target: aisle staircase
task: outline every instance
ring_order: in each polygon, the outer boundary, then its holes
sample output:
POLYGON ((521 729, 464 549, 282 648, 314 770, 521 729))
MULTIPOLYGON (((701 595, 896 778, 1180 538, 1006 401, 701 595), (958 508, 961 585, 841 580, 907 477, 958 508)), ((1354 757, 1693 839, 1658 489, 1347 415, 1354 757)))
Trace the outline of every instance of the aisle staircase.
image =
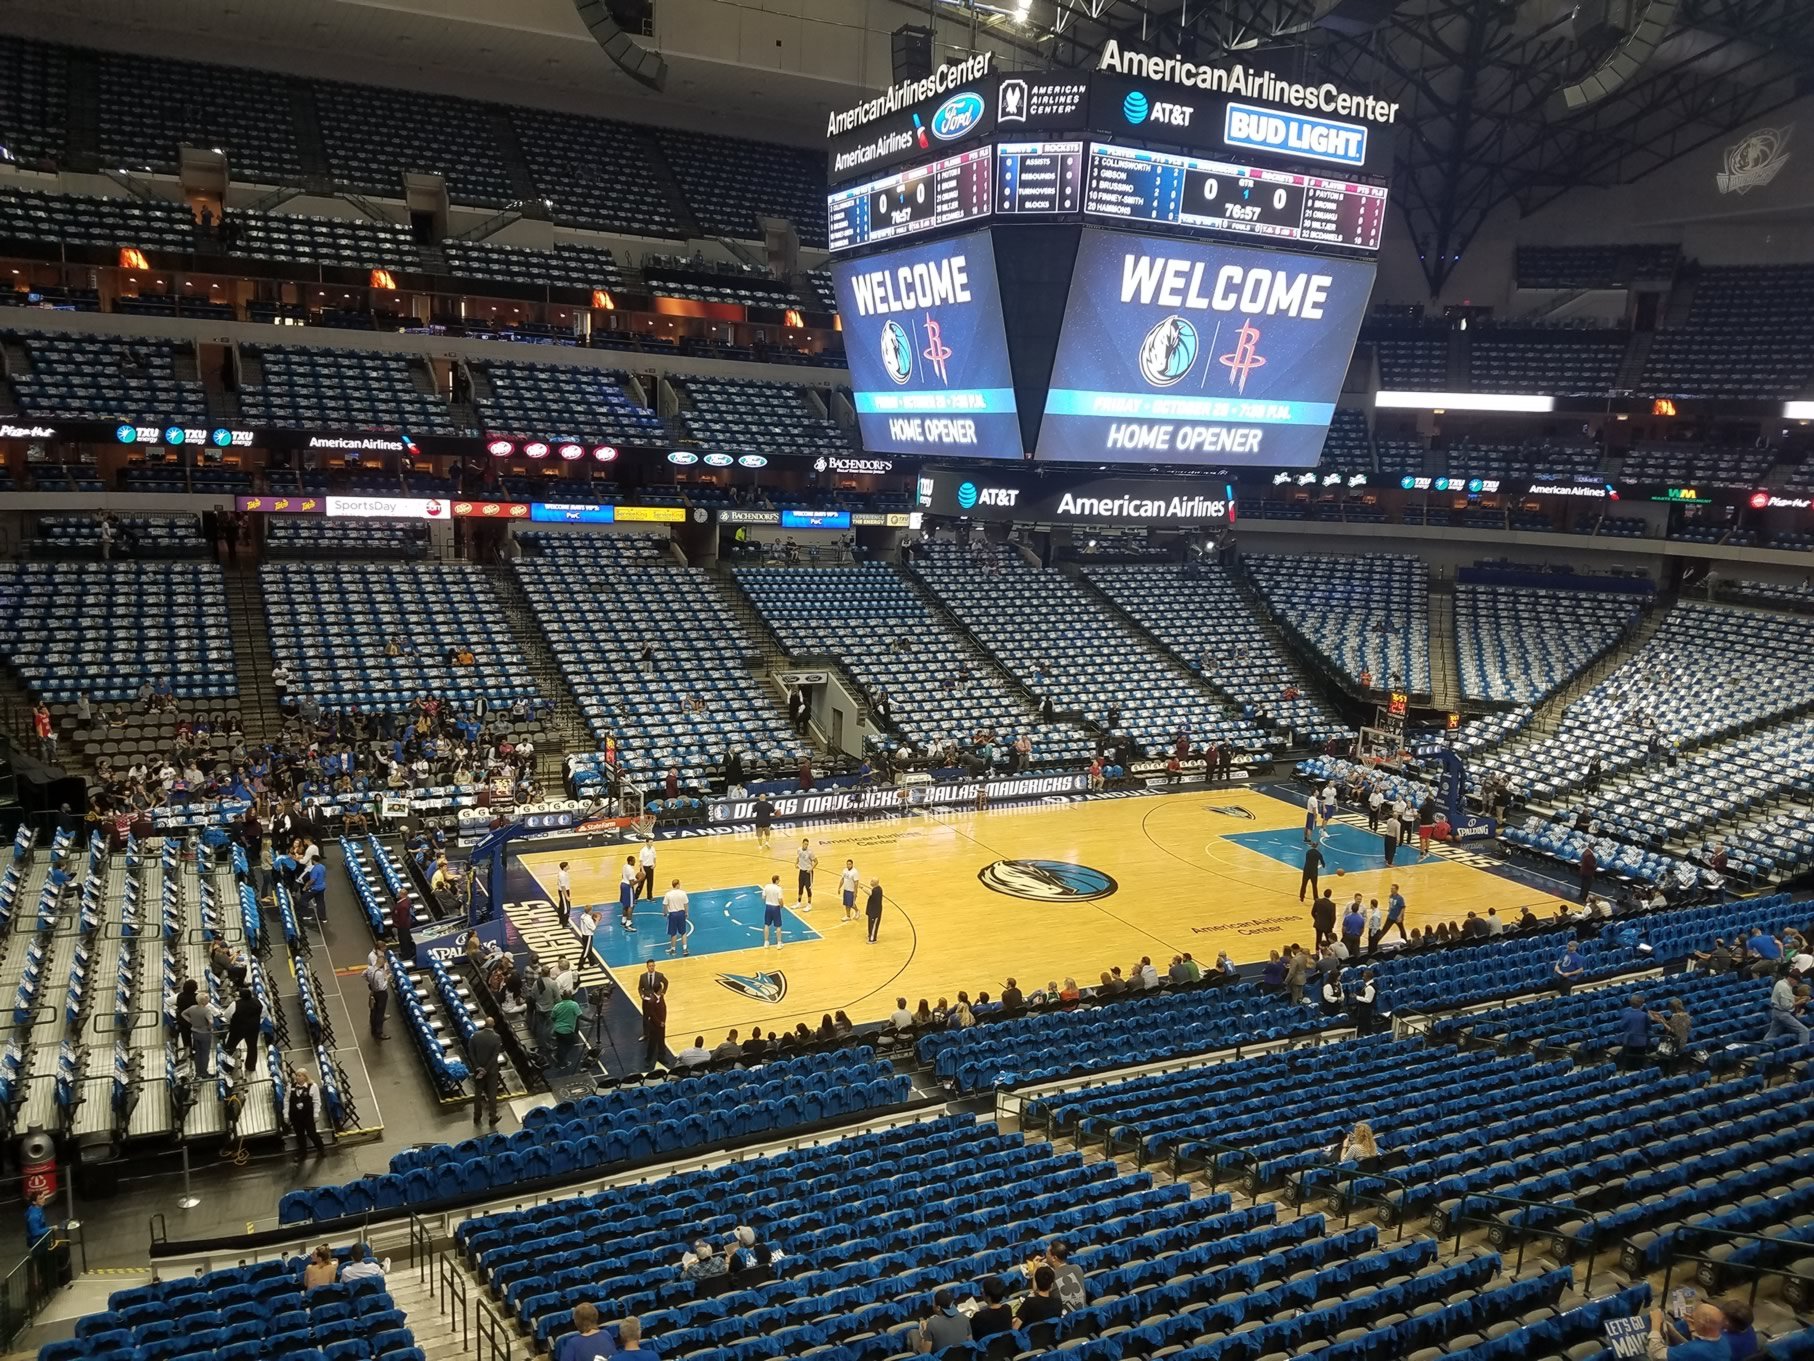
POLYGON ((594 752, 599 749, 558 660, 548 645, 513 566, 489 566, 484 569, 494 585, 502 613, 526 659, 531 676, 540 694, 554 703, 552 715, 545 719, 555 740, 537 750, 537 778, 546 789, 564 788, 567 755, 594 752))
POLYGON ((1459 712, 1462 699, 1454 609, 1453 582, 1432 580, 1429 587, 1427 618, 1432 700, 1433 706, 1440 711, 1459 712))
POLYGON ((223 572, 234 652, 241 722, 250 745, 278 737, 282 724, 277 691, 270 677, 274 666, 263 588, 257 565, 244 560, 240 566, 223 572))
POLYGON ((1677 602, 1673 595, 1659 595, 1654 604, 1641 614, 1633 632, 1537 707, 1529 727, 1530 732, 1548 734, 1556 731, 1567 708, 1628 661, 1647 644, 1677 602))

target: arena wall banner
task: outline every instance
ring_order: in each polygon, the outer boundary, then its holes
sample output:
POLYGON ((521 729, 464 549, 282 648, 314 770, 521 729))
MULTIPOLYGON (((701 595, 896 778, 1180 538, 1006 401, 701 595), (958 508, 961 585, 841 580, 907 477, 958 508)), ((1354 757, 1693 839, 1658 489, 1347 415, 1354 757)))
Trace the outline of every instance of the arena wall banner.
POLYGON ((917 486, 918 503, 934 514, 1041 524, 1146 527, 1173 527, 1232 524, 1236 517, 1236 499, 1232 483, 1205 478, 1108 478, 1065 480, 992 473, 988 468, 939 469, 922 472, 917 486))
MULTIPOLYGON (((1073 773, 949 781, 783 795, 772 798, 775 820, 782 821, 917 808, 932 808, 973 804, 980 793, 989 804, 1084 793, 1088 786, 1087 773, 1073 773)), ((755 799, 744 798, 714 800, 707 808, 708 821, 716 824, 747 823, 755 821, 755 799)))

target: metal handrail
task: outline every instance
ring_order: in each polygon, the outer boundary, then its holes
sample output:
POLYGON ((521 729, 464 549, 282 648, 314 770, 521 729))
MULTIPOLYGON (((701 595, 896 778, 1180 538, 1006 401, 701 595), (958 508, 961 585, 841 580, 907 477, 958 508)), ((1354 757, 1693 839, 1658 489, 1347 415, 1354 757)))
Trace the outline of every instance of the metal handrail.
POLYGON ((0 1341, 9 1347, 14 1345, 60 1288, 54 1255, 58 1247, 78 1250, 82 1272, 87 1270, 86 1248, 81 1225, 73 1220, 53 1227, 50 1236, 52 1241, 40 1250, 27 1251, 0 1279, 0 1341))
MULTIPOLYGON (((1472 1200, 1484 1200, 1493 1204, 1548 1211, 1558 1211, 1564 1208, 1553 1203, 1527 1200, 1484 1191, 1464 1191, 1456 1198, 1463 1204, 1472 1200)), ((1459 1252, 1461 1239, 1467 1225, 1491 1229, 1496 1221, 1479 1216, 1458 1213, 1448 1227, 1454 1227, 1455 1251, 1459 1252)), ((1584 1295, 1590 1295, 1595 1259, 1598 1255, 1598 1245, 1591 1247, 1587 1255, 1587 1274, 1581 1286, 1584 1295)), ((1514 1270, 1522 1270, 1525 1245, 1531 1236, 1529 1229, 1519 1232, 1518 1248, 1514 1270)), ((1560 1254, 1566 1266, 1572 1259, 1572 1255, 1560 1254)))
MULTIPOLYGON (((1415 1187, 1415 1183, 1382 1171, 1366 1171, 1359 1169, 1343 1170, 1338 1163, 1320 1165, 1336 1171, 1337 1177, 1333 1185, 1338 1189, 1345 1183, 1349 1190, 1341 1196, 1343 1229, 1349 1227, 1354 1207, 1361 1198, 1356 1196, 1352 1188, 1355 1181, 1365 1179, 1387 1182, 1407 1197, 1415 1187)), ((1405 1204, 1394 1207, 1383 1197, 1368 1196, 1367 1202, 1391 1211, 1398 1230, 1394 1241, 1402 1241, 1408 1217, 1405 1204)), ((1299 1173, 1299 1206, 1308 1198, 1303 1191, 1303 1173, 1299 1173)))
POLYGON ((511 1335, 503 1319, 482 1299, 475 1303, 475 1317, 479 1361, 511 1361, 511 1335))
POLYGON ((432 1240, 426 1224, 412 1212, 408 1221, 409 1240, 407 1260, 410 1266, 416 1269, 418 1282, 427 1283, 433 1258, 432 1240))
POLYGON ((444 1250, 436 1261, 435 1298, 440 1312, 453 1318, 461 1335, 463 1351, 471 1349, 471 1315, 467 1284, 450 1252, 444 1250))
MULTIPOLYGON (((1779 1267, 1742 1263, 1736 1266, 1698 1253, 1676 1255, 1666 1264, 1661 1292, 1664 1299, 1669 1295, 1674 1271, 1679 1264, 1696 1263, 1695 1274, 1698 1278, 1700 1264, 1747 1272, 1750 1276, 1749 1303, 1755 1308, 1758 1292, 1765 1276, 1777 1276, 1789 1280, 1806 1280, 1805 1276, 1791 1267, 1779 1267)), ((1773 1239, 1765 1241, 1788 1242, 1792 1240, 1773 1239)), ((1808 1244, 1796 1244, 1805 1248, 1808 1244)))

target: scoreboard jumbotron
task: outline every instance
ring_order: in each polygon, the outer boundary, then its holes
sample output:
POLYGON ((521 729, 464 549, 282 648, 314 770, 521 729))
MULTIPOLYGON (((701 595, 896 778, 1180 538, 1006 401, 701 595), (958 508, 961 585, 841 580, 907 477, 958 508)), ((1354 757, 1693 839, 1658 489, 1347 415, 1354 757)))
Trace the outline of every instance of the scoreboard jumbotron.
POLYGON ((828 240, 863 444, 876 453, 1198 467, 1302 467, 1316 463, 1368 301, 1384 228, 1395 104, 1235 63, 1210 68, 1108 47, 1093 75, 994 72, 986 52, 831 118, 828 240))

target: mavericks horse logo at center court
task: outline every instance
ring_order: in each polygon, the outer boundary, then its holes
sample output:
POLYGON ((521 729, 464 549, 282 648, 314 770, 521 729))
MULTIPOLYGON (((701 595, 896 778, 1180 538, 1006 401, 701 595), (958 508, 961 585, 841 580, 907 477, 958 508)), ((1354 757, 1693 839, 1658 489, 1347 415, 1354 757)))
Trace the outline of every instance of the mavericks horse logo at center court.
POLYGON ((785 974, 778 970, 768 970, 749 975, 723 973, 716 975, 716 982, 742 997, 772 1004, 779 1003, 787 993, 788 985, 785 974))
POLYGON ((1091 867, 1060 861, 1037 859, 997 860, 978 871, 978 879, 990 890, 1009 896, 1036 901, 1086 901, 1103 898, 1117 891, 1117 882, 1106 873, 1091 867))

